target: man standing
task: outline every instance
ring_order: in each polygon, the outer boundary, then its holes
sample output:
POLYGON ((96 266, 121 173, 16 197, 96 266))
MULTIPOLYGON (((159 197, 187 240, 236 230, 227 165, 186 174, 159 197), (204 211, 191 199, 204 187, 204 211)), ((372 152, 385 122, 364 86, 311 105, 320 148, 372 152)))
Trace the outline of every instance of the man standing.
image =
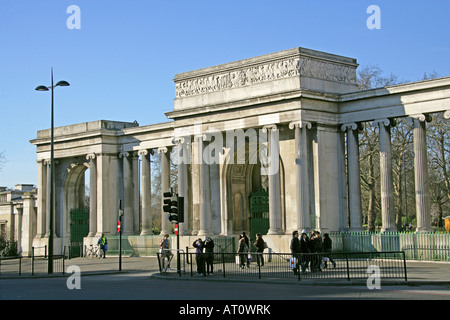
MULTIPOLYGON (((325 233, 324 236, 324 242, 323 240, 324 246, 324 251, 327 253, 331 253, 332 251, 332 241, 328 233, 325 233)), ((331 255, 326 255, 328 256, 324 258, 324 267, 327 268, 327 260, 328 260, 332 263, 334 268, 336 268, 336 262, 332 259, 331 255), (329 259, 326 259, 327 258, 329 259)))
POLYGON ((107 245, 107 240, 103 233, 102 234, 97 244, 99 245, 101 250, 103 251, 103 257, 101 258, 106 258, 106 252, 108 248, 107 245))
POLYGON ((205 274, 205 261, 203 251, 204 246, 204 242, 200 238, 193 242, 193 247, 196 248, 196 257, 197 271, 199 276, 204 276, 205 274))
POLYGON ((173 257, 173 253, 170 251, 170 247, 169 234, 165 233, 163 238, 160 242, 160 249, 162 264, 162 268, 165 270, 170 269, 170 263, 173 257), (166 262, 167 260, 167 264, 166 266, 166 262))
POLYGON ((293 231, 292 236, 293 236, 291 240, 290 247, 291 252, 292 256, 292 259, 296 259, 294 261, 295 265, 293 268, 294 275, 298 275, 298 264, 300 256, 301 250, 300 242, 298 236, 299 238, 299 234, 297 230, 295 231, 293 231))
POLYGON ((263 252, 265 248, 265 244, 263 239, 260 233, 257 233, 256 237, 257 237, 255 242, 254 244, 257 249, 257 265, 260 266, 264 266, 264 263, 263 252))
POLYGON ((206 271, 208 275, 213 275, 213 271, 214 253, 214 241, 210 237, 206 237, 204 244, 205 252, 206 271))

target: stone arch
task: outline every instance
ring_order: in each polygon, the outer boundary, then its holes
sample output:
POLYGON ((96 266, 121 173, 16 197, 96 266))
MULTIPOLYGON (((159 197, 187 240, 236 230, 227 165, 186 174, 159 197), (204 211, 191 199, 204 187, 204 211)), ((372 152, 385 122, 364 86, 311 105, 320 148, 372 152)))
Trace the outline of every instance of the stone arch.
MULTIPOLYGON (((224 199, 221 207, 222 215, 222 234, 227 235, 231 235, 239 233, 243 231, 250 233, 250 216, 249 197, 252 192, 260 187, 268 187, 264 183, 264 177, 260 175, 260 179, 255 178, 255 170, 261 170, 261 163, 259 159, 259 149, 255 152, 249 152, 249 143, 246 141, 245 146, 237 147, 233 150, 225 150, 224 155, 224 159, 221 172, 221 181, 222 185, 221 192, 221 199, 224 199), (245 156, 245 163, 238 163, 237 159, 239 152, 244 152, 245 156)), ((280 154, 279 162, 280 160, 281 201, 282 205, 281 212, 283 229, 286 225, 285 202, 285 196, 284 198, 285 188, 284 165, 280 154)))
POLYGON ((66 171, 63 178, 62 202, 62 211, 61 213, 62 227, 66 231, 63 233, 67 239, 66 240, 70 239, 70 210, 76 208, 82 208, 86 207, 85 202, 85 173, 89 168, 89 162, 79 162, 75 160, 71 162, 66 171))

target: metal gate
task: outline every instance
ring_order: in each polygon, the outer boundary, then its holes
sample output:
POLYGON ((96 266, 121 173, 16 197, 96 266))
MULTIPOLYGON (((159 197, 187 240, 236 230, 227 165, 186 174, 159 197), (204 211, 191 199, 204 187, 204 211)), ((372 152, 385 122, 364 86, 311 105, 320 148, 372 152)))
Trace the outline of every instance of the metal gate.
POLYGON ((70 213, 71 222, 70 223, 70 257, 78 257, 82 256, 83 238, 87 236, 89 232, 89 209, 83 208, 76 209, 72 209, 70 213))
POLYGON ((256 240, 256 234, 261 232, 261 235, 266 235, 269 229, 269 201, 268 192, 261 187, 258 191, 251 193, 250 198, 250 239, 252 243, 256 240))

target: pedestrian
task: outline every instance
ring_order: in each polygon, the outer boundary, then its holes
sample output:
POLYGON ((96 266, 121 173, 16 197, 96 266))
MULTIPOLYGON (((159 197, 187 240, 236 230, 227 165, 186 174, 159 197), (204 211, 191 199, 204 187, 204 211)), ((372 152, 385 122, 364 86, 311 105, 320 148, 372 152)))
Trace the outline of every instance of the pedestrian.
POLYGON ((254 245, 256 247, 257 251, 257 265, 260 266, 264 266, 264 261, 263 252, 265 248, 265 243, 260 233, 257 233, 256 238, 254 245))
POLYGON ((299 234, 297 230, 296 230, 292 232, 292 237, 290 245, 290 247, 292 258, 290 259, 294 259, 293 264, 293 268, 294 275, 298 275, 298 264, 300 256, 300 247, 299 234))
POLYGON ((170 250, 170 245, 169 234, 165 233, 163 237, 160 242, 160 249, 162 264, 163 269, 170 269, 170 263, 173 257, 173 253, 170 250), (165 262, 167 258, 167 266, 165 266, 165 262))
POLYGON ((324 249, 323 241, 321 235, 322 234, 318 231, 316 231, 316 237, 315 242, 316 252, 318 253, 316 257, 317 257, 316 262, 316 270, 320 272, 322 271, 321 267, 321 263, 323 259, 323 255, 324 249))
POLYGON ((301 273, 305 273, 309 263, 310 258, 309 255, 310 252, 309 247, 309 239, 307 234, 305 230, 302 230, 302 232, 300 242, 301 262, 300 260, 301 268, 301 273))
POLYGON ((238 248, 239 266, 242 269, 244 269, 246 262, 248 266, 248 255, 247 257, 248 251, 248 246, 246 243, 244 234, 240 234, 239 237, 238 248))
POLYGON ((322 251, 321 246, 321 240, 319 235, 320 235, 319 231, 317 231, 313 230, 311 234, 311 235, 308 248, 309 248, 310 252, 312 253, 311 258, 310 266, 311 272, 319 271, 323 271, 320 268, 320 261, 319 252, 321 252, 322 251))
MULTIPOLYGON (((332 241, 328 233, 325 233, 324 236, 323 244, 324 246, 324 251, 327 253, 331 253, 332 251, 332 241)), ((324 268, 327 268, 327 260, 328 260, 332 263, 334 268, 336 268, 336 262, 333 260, 331 255, 326 255, 328 256, 324 258, 324 268), (326 259, 327 258, 329 259, 326 259)))
POLYGON ((204 247, 204 242, 200 239, 202 238, 199 238, 193 243, 193 247, 196 248, 196 256, 197 272, 199 276, 204 276, 205 274, 205 259, 203 251, 204 247))
POLYGON ((250 266, 251 256, 249 252, 250 252, 250 242, 248 237, 247 237, 245 232, 242 232, 243 238, 244 238, 247 249, 247 253, 248 253, 246 257, 246 259, 247 267, 250 268, 250 266))
POLYGON ((103 259, 106 258, 106 253, 108 249, 108 244, 107 239, 103 233, 99 239, 97 244, 101 247, 100 248, 103 252, 103 259))
POLYGON ((206 260, 206 271, 208 275, 213 275, 213 271, 214 251, 214 242, 210 237, 206 237, 204 244, 206 260))

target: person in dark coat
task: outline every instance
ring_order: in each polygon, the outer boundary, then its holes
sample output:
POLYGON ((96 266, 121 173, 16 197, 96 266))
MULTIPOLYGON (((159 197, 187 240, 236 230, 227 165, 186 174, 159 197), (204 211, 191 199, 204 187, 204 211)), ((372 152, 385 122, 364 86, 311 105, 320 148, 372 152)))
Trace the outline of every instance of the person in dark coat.
POLYGON ((265 244, 263 239, 260 233, 257 233, 256 238, 256 240, 254 244, 257 249, 257 265, 260 266, 264 266, 264 261, 263 252, 265 248, 265 244))
POLYGON ((322 241, 320 237, 320 232, 316 231, 313 231, 309 242, 309 249, 312 254, 313 252, 313 255, 311 255, 311 262, 310 264, 311 272, 322 271, 320 268, 320 259, 319 253, 323 251, 322 247, 322 241))
MULTIPOLYGON (((325 233, 324 236, 323 244, 324 246, 324 251, 327 253, 331 253, 332 251, 332 241, 328 233, 325 233)), ((327 268, 327 260, 328 260, 332 263, 334 268, 336 268, 336 263, 332 258, 331 254, 327 254, 326 258, 328 258, 329 259, 324 259, 324 267, 327 268)))
POLYGON ((210 237, 206 237, 204 244, 206 260, 206 271, 208 275, 213 274, 213 270, 214 252, 214 242, 210 237))
POLYGON ((196 256, 197 272, 199 276, 204 276, 205 274, 205 259, 203 251, 204 247, 204 243, 200 238, 193 242, 193 247, 196 248, 196 256))
MULTIPOLYGON (((247 252, 250 253, 250 247, 251 249, 250 242, 250 241, 245 232, 242 232, 242 235, 245 241, 245 245, 247 246, 247 252)), ((245 258, 247 265, 248 268, 250 268, 250 263, 249 254, 247 254, 247 256, 245 258)))
POLYGON ((247 267, 249 263, 248 260, 248 251, 249 249, 246 243, 245 238, 243 234, 240 234, 239 237, 238 247, 239 267, 242 269, 244 269, 246 263, 247 263, 247 267))
POLYGON ((300 257, 301 249, 301 245, 299 239, 299 234, 297 230, 295 231, 293 231, 290 245, 291 255, 292 253, 292 258, 296 259, 296 263, 293 269, 294 275, 298 275, 298 265, 300 257))
POLYGON ((305 230, 303 230, 302 233, 300 241, 300 251, 302 255, 301 256, 301 267, 302 273, 305 273, 309 263, 309 257, 308 253, 310 253, 309 246, 309 239, 307 234, 305 230))

